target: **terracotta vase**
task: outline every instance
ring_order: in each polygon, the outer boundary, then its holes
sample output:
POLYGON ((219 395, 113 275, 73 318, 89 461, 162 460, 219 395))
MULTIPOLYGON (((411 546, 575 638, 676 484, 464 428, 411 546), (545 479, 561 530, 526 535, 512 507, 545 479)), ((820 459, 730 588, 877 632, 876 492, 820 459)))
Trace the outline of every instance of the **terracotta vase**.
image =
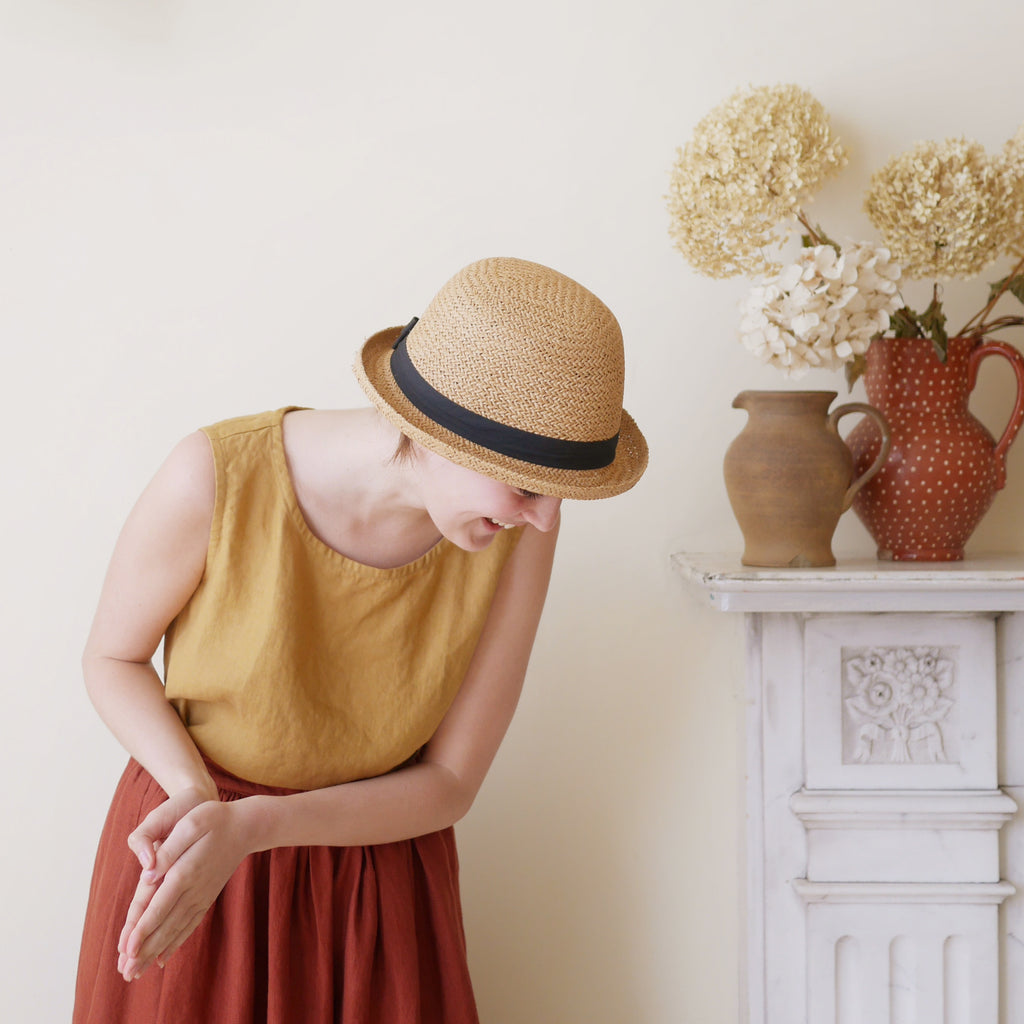
POLYGON ((876 422, 883 438, 888 437, 888 426, 877 410, 863 403, 848 403, 828 412, 836 391, 742 391, 732 404, 749 412, 748 423, 728 448, 723 465, 728 496, 744 537, 743 565, 771 567, 802 567, 835 565, 830 543, 841 513, 849 508, 854 495, 881 466, 889 449, 885 441, 874 465, 855 477, 853 456, 838 433, 837 423, 845 415, 857 412, 867 414, 876 422))
MULTIPOLYGON (((877 544, 879 559, 935 561, 962 560, 965 544, 1005 481, 1005 456, 1024 420, 1024 359, 1016 349, 1004 343, 987 341, 979 344, 965 338, 950 338, 947 363, 940 362, 929 339, 879 338, 868 348, 865 381, 868 399, 883 412, 892 429, 891 452, 882 470, 857 494, 853 506, 877 544), (976 381, 980 361, 993 354, 1007 359, 1017 379, 1017 396, 1010 420, 998 442, 968 410, 968 400, 976 381)), ((847 437, 858 468, 874 463, 879 453, 880 435, 872 423, 864 421, 847 437)))

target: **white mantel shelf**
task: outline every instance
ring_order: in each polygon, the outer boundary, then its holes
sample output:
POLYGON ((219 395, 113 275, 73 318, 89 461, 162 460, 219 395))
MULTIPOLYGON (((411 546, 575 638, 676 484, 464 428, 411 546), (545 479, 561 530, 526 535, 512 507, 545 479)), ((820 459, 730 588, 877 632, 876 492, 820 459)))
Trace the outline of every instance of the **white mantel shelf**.
POLYGON ((737 554, 680 553, 672 564, 698 602, 717 610, 742 614, 746 627, 746 762, 743 782, 747 839, 742 891, 746 930, 741 977, 741 1024, 1020 1024, 1024 1015, 1024 856, 1024 763, 1024 554, 988 555, 952 563, 881 562, 874 559, 841 559, 835 567, 794 569, 743 567, 737 554))
POLYGON ((940 563, 886 562, 870 558, 840 560, 835 567, 794 569, 743 567, 737 555, 678 553, 671 560, 684 579, 711 607, 727 612, 791 612, 980 611, 999 612, 1024 610, 1024 554, 978 556, 961 562, 940 563))

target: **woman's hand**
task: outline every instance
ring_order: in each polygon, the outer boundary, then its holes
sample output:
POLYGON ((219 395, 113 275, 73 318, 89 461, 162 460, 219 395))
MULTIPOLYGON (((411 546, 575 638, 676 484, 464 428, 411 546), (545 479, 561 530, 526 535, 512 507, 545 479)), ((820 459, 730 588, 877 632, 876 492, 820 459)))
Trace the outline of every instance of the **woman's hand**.
POLYGON ((218 800, 217 792, 211 781, 209 787, 190 786, 175 793, 147 815, 127 839, 128 846, 139 860, 142 871, 156 868, 156 851, 183 817, 194 808, 204 801, 218 800))
MULTIPOLYGON (((175 793, 147 815, 127 839, 128 846, 139 860, 142 873, 151 872, 157 867, 156 855, 160 847, 180 820, 190 811, 204 801, 217 798, 216 789, 211 782, 209 787, 191 786, 175 793)), ((148 906, 159 884, 151 874, 139 881, 118 941, 118 971, 130 981, 130 976, 126 972, 127 955, 126 950, 129 937, 148 906)))
POLYGON ((129 981, 139 977, 155 960, 163 965, 195 929, 243 859, 254 849, 244 800, 226 803, 206 799, 179 813, 189 798, 175 796, 150 813, 129 840, 143 864, 151 851, 154 862, 142 872, 119 943, 119 971, 129 981), (159 835, 174 818, 171 829, 161 842, 159 835))

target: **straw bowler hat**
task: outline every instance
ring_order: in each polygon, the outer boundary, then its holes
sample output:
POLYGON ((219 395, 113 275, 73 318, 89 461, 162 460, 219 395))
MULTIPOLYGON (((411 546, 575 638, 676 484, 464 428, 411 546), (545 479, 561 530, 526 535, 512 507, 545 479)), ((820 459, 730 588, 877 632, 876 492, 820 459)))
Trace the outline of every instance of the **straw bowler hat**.
POLYGON ((418 319, 374 334, 363 346, 355 366, 356 378, 381 413, 411 439, 453 462, 514 486, 538 493, 576 499, 602 498, 623 492, 635 484, 647 465, 647 443, 632 418, 622 408, 624 366, 621 330, 613 314, 595 295, 573 280, 545 266, 513 258, 490 258, 468 265, 445 284, 418 319))

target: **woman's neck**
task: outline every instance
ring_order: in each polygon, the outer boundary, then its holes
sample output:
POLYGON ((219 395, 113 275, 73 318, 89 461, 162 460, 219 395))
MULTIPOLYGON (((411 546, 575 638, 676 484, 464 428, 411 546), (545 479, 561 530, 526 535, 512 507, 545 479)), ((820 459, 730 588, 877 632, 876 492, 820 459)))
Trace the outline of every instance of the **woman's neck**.
POLYGON ((284 449, 295 494, 309 527, 320 540, 351 559, 382 568, 398 566, 416 560, 439 541, 441 535, 427 513, 420 492, 415 456, 399 459, 393 458, 401 434, 373 409, 331 411, 306 410, 288 413, 283 421, 284 449))

